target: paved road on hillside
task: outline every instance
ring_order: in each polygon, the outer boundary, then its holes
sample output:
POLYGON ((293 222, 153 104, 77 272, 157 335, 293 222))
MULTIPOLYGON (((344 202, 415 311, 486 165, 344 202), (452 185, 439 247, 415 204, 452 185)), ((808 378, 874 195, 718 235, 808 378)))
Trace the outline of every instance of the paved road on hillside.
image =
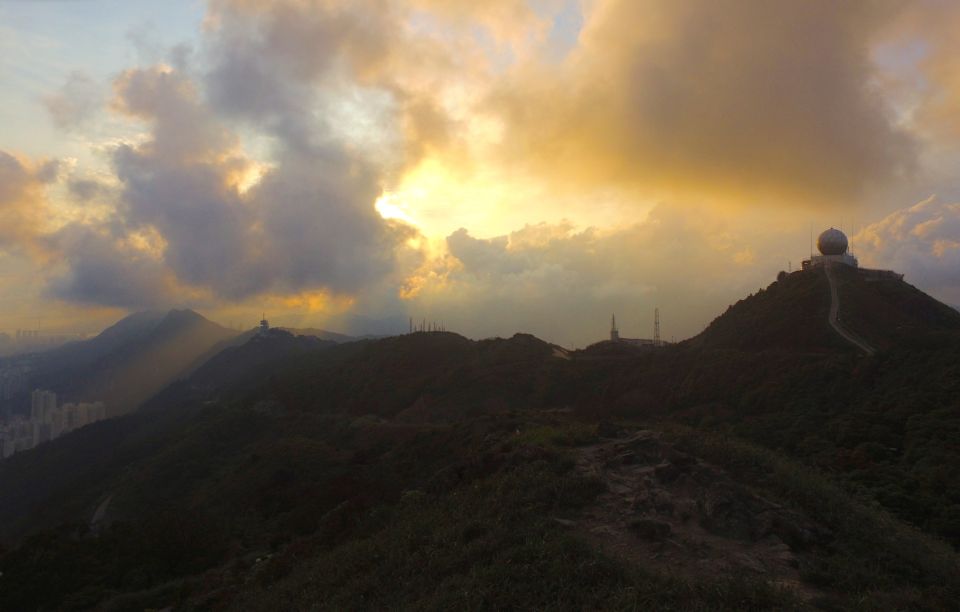
POLYGON ((842 337, 862 350, 868 355, 872 355, 876 352, 873 347, 846 329, 839 320, 839 311, 840 305, 839 294, 837 284, 833 275, 831 266, 829 263, 823 267, 830 285, 831 293, 831 305, 828 318, 828 321, 832 328, 842 337))

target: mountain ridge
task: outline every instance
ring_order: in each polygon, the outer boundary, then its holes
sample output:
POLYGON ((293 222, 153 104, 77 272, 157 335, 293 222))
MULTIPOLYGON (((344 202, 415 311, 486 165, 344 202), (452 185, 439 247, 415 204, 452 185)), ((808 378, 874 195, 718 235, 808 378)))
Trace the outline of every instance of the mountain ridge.
MULTIPOLYGON (((629 606, 639 588, 659 607, 804 609, 808 606, 941 609, 960 594, 957 553, 935 540, 938 536, 960 546, 960 475, 936 466, 960 464, 960 452, 948 442, 960 423, 952 403, 960 392, 960 343, 952 342, 955 322, 924 296, 918 304, 911 289, 852 283, 844 294, 854 309, 888 306, 939 341, 915 343, 916 329, 898 332, 873 357, 865 357, 828 327, 829 287, 822 275, 787 276, 727 309, 700 337, 644 351, 610 352, 602 346, 569 352, 527 334, 477 341, 441 331, 337 344, 275 330, 223 351, 145 403, 146 410, 84 428, 0 465, 0 488, 21 492, 0 509, 0 529, 12 552, 0 555, 0 572, 15 577, 44 571, 55 561, 99 568, 91 575, 66 570, 50 592, 9 591, 0 602, 81 601, 83 597, 111 597, 143 607, 264 609, 318 605, 351 609, 367 602, 456 607, 465 583, 501 607, 544 605, 547 592, 585 580, 583 567, 600 568, 587 581, 602 588, 576 590, 586 608, 629 606), (734 552, 713 557, 751 574, 746 583, 699 569, 695 558, 670 550, 670 534, 685 541, 703 537, 734 552), (748 551, 764 537, 763 563, 781 557, 792 587, 774 587, 748 551), (96 513, 103 519, 95 538, 55 526, 71 520, 88 521, 96 513), (443 578, 444 592, 411 577, 414 567, 443 578), (683 580, 666 583, 670 562, 683 563, 683 580), (635 551, 659 551, 658 563, 637 562, 635 551), (614 539, 592 538, 590 526, 612 530, 614 539), (131 589, 130 571, 142 577, 131 589)), ((894 319, 880 309, 864 334, 894 319)))
POLYGON ((131 410, 180 375, 190 362, 215 344, 236 334, 189 309, 172 309, 168 311, 141 311, 125 317, 94 338, 74 343, 37 356, 38 364, 31 381, 31 387, 53 390, 69 401, 104 401, 112 415, 121 414, 131 410))
MULTIPOLYGON (((830 284, 823 267, 784 274, 767 287, 735 303, 711 322, 703 332, 684 342, 698 348, 782 349, 829 351, 851 349, 850 345, 830 328, 828 320, 830 307, 830 284)), ((960 313, 900 279, 892 278, 870 280, 856 269, 838 265, 831 268, 838 280, 840 303, 840 318, 858 335, 884 349, 917 341, 928 342, 938 337, 950 342, 960 330, 960 313)))

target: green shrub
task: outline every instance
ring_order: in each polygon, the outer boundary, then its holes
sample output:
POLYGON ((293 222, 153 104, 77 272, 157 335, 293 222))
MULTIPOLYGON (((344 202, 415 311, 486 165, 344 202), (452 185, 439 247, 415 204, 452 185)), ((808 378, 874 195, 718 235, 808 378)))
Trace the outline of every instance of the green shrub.
POLYGON ((574 447, 587 445, 598 441, 597 428, 596 424, 576 423, 567 423, 569 424, 532 426, 519 432, 514 439, 518 444, 534 444, 546 447, 574 447))

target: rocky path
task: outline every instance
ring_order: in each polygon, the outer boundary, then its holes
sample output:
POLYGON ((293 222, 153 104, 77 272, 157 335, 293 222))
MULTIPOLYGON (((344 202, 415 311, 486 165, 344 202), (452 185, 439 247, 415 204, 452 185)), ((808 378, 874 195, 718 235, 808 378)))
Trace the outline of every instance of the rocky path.
POLYGON ((842 337, 862 350, 868 355, 872 355, 876 352, 874 348, 866 342, 845 328, 839 318, 839 309, 840 305, 839 294, 837 284, 833 274, 831 265, 828 264, 824 266, 825 273, 829 282, 831 291, 831 304, 828 321, 832 328, 842 337))
POLYGON ((795 591, 806 600, 819 594, 801 581, 798 569, 803 550, 829 539, 829 532, 799 514, 750 491, 722 470, 675 449, 654 431, 644 430, 622 438, 610 439, 582 449, 576 467, 582 474, 600 478, 608 488, 587 511, 577 527, 591 541, 613 556, 655 571, 692 579, 738 574, 749 574, 795 591))

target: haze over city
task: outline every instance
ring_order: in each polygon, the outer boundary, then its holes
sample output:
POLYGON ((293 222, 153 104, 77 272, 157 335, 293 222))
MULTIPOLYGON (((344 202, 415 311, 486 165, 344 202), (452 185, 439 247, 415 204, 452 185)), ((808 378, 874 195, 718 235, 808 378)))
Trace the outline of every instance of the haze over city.
POLYGON ((862 264, 902 272, 908 281, 947 303, 960 304, 960 123, 955 109, 960 102, 960 5, 953 2, 670 2, 655 0, 451 0, 131 2, 92 0, 80 2, 0 2, 0 331, 41 328, 52 333, 97 332, 130 311, 188 306, 223 324, 251 328, 265 310, 274 324, 376 334, 404 331, 410 317, 440 321, 468 337, 508 336, 521 330, 565 346, 584 346, 605 336, 612 311, 626 334, 648 337, 659 306, 665 338, 698 334, 720 311, 810 254, 810 229, 843 228, 862 264))

